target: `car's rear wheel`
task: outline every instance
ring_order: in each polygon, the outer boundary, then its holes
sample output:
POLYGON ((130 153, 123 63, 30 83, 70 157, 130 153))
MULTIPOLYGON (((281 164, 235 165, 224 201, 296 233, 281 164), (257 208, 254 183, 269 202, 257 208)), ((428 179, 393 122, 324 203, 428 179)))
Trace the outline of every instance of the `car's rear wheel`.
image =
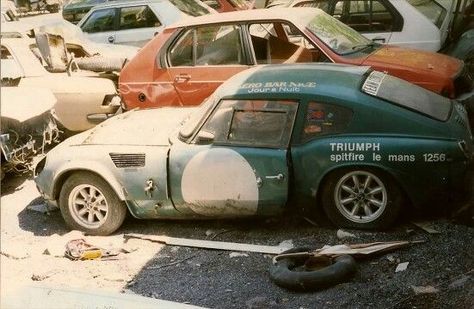
POLYGON ((113 190, 104 180, 95 174, 84 172, 78 172, 71 175, 65 182, 60 192, 59 205, 64 219, 67 225, 74 229, 80 230, 92 235, 106 235, 110 234, 119 228, 125 219, 126 213, 126 207, 113 190))
POLYGON ((344 169, 333 172, 328 178, 324 184, 322 191, 322 203, 325 211, 330 220, 336 225, 342 227, 365 229, 378 229, 385 228, 394 222, 398 215, 403 200, 403 196, 397 184, 389 177, 380 171, 373 169, 344 169))

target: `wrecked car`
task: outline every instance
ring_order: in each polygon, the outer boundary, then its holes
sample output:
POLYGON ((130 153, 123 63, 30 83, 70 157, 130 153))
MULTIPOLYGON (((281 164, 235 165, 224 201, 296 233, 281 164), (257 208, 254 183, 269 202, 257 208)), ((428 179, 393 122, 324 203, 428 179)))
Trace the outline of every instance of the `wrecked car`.
POLYGON ((3 179, 5 174, 10 172, 19 173, 30 171, 32 168, 32 160, 34 156, 43 152, 46 146, 59 141, 59 131, 54 119, 52 112, 56 99, 50 90, 42 88, 22 88, 2 87, 1 94, 1 133, 0 137, 1 159, 1 179, 3 179))
POLYGON ((295 64, 256 67, 238 74, 227 81, 199 107, 163 108, 131 111, 117 116, 90 130, 68 139, 56 147, 35 168, 35 182, 45 200, 58 205, 68 226, 92 234, 108 234, 120 227, 128 210, 135 218, 216 218, 277 215, 286 210, 296 211, 297 205, 311 212, 321 206, 331 221, 338 226, 365 229, 384 228, 393 223, 404 205, 409 209, 441 198, 461 196, 472 158, 473 142, 465 110, 459 103, 397 78, 368 68, 333 64, 295 64))
POLYGON ((394 44, 405 47, 420 49, 436 52, 442 48, 448 36, 450 24, 453 16, 453 0, 409 0, 405 1, 393 0, 299 0, 283 1, 279 0, 270 3, 268 7, 318 7, 375 42, 381 43, 394 44))
POLYGON ((194 16, 199 16, 207 14, 216 13, 214 10, 198 0, 142 0, 138 1, 114 1, 95 6, 81 20, 78 25, 87 36, 93 41, 100 43, 121 44, 141 47, 144 45, 157 34, 161 32, 165 26, 169 25, 185 17, 194 16))
POLYGON ((254 65, 284 63, 328 62, 358 65, 367 65, 416 84, 434 92, 453 98, 471 90, 473 86, 473 80, 460 60, 436 53, 378 44, 369 40, 351 28, 318 9, 306 8, 284 8, 286 9, 256 10, 222 13, 210 17, 198 17, 181 21, 166 29, 148 44, 123 68, 119 80, 119 90, 126 109, 168 106, 197 105, 207 97, 224 81, 233 75, 254 65))
MULTIPOLYGON (((48 35, 45 43, 38 47, 36 40, 14 39, 1 39, 1 75, 2 89, 7 86, 14 87, 37 87, 51 89, 57 99, 55 106, 55 116, 62 129, 72 132, 83 131, 114 115, 120 106, 120 101, 113 81, 109 79, 100 77, 100 73, 89 71, 80 70, 73 66, 74 62, 69 59, 65 51, 64 42, 58 37, 54 37, 55 44, 51 46, 47 44, 48 35)), ((34 100, 30 103, 34 106, 34 100)))

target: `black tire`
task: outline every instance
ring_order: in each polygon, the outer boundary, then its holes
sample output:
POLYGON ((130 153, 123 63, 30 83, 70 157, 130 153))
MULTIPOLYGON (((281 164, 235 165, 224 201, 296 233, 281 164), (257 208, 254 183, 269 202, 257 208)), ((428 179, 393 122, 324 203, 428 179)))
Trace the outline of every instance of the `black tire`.
MULTIPOLYGON (((338 284, 350 280, 356 272, 357 268, 355 260, 349 255, 344 255, 334 259, 330 265, 316 270, 305 271, 305 264, 308 258, 302 257, 289 257, 278 260, 276 264, 271 266, 270 271, 270 279, 279 286, 289 290, 298 291, 314 291, 324 289, 338 284)), ((307 248, 295 248, 282 253, 289 253, 306 252, 311 251, 307 248)))
POLYGON ((339 227, 362 229, 381 229, 389 227, 397 218, 403 202, 403 194, 399 187, 390 177, 376 169, 366 168, 357 168, 353 169, 344 169, 338 170, 330 174, 323 185, 321 199, 322 204, 326 214, 332 223, 339 227), (370 176, 370 182, 365 189, 364 181, 370 176), (360 181, 356 184, 353 176, 356 176, 360 181), (354 194, 347 192, 347 188, 352 189, 354 194), (376 189, 381 189, 380 193, 370 193, 377 192, 376 189), (348 202, 351 198, 355 198, 352 201, 348 202), (350 213, 355 210, 355 214, 350 213))
POLYGON ((127 213, 127 209, 123 201, 120 200, 112 188, 100 177, 94 174, 87 172, 76 172, 69 177, 64 183, 61 189, 59 199, 59 204, 62 215, 67 225, 73 229, 83 231, 87 234, 92 235, 109 235, 118 229, 122 224, 127 213), (85 194, 90 198, 88 203, 84 201, 88 198, 83 195, 85 194), (80 198, 84 199, 82 202, 80 198))

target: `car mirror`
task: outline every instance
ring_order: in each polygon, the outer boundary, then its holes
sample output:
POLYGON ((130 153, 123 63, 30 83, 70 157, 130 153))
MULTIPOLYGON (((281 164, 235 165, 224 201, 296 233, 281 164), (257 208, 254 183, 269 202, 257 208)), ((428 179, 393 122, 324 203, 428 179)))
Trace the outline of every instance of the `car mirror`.
POLYGON ((196 139, 197 143, 210 143, 214 140, 215 136, 213 133, 203 130, 201 130, 198 134, 196 139))

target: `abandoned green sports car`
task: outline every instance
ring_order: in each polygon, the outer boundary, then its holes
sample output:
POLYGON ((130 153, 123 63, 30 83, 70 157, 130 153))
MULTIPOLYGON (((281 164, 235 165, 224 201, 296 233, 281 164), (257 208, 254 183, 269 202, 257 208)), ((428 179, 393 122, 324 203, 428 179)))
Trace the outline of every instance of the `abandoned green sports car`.
POLYGON ((458 195, 466 183, 472 159, 473 143, 465 110, 459 103, 399 79, 366 67, 355 67, 330 64, 294 64, 256 67, 238 74, 226 82, 198 108, 164 108, 149 110, 134 110, 112 118, 92 129, 70 138, 52 150, 36 167, 35 178, 38 188, 46 200, 57 203, 67 224, 72 228, 82 230, 90 234, 110 234, 120 227, 128 210, 136 218, 211 218, 278 215, 285 209, 296 207, 312 210, 322 206, 330 221, 339 226, 366 229, 384 228, 394 222, 402 207, 415 207, 443 197, 449 198, 458 195))

